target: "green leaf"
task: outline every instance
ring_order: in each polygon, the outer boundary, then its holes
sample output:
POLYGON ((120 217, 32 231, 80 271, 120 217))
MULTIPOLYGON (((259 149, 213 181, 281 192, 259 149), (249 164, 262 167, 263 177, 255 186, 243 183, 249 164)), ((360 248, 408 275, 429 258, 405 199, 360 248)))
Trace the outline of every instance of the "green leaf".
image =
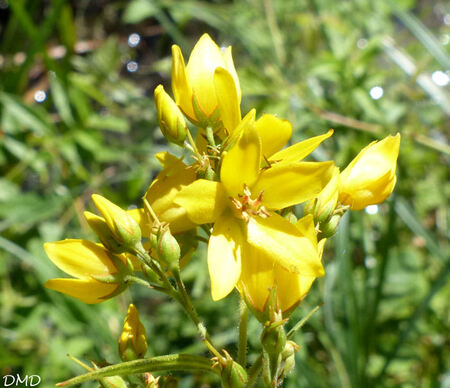
POLYGON ((146 0, 133 0, 127 7, 124 12, 123 17, 123 22, 131 24, 135 24, 155 15, 159 10, 157 6, 146 0))
POLYGON ((111 115, 97 115, 93 114, 87 119, 86 126, 93 129, 110 130, 116 132, 125 133, 129 131, 129 126, 128 121, 120 117, 111 115))
POLYGON ((69 99, 66 91, 62 83, 56 75, 50 75, 50 82, 53 101, 56 107, 61 118, 67 126, 71 126, 74 124, 74 120, 70 106, 69 99))

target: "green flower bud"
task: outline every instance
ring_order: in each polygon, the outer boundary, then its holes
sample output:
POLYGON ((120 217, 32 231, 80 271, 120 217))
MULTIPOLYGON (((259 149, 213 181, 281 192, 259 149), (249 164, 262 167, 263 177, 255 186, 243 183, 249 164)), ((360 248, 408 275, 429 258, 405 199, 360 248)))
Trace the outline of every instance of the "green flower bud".
POLYGON ((224 350, 225 357, 215 358, 216 362, 213 367, 213 368, 218 366, 220 369, 220 375, 222 383, 222 388, 244 388, 246 385, 248 379, 247 374, 244 368, 239 364, 233 361, 229 353, 224 350))
POLYGON ((170 270, 176 269, 178 266, 181 253, 180 252, 180 247, 177 241, 173 236, 170 231, 169 225, 166 224, 153 227, 150 239, 151 246, 153 255, 156 256, 156 259, 168 266, 170 270))
POLYGON ((182 145, 187 135, 187 125, 182 113, 175 102, 165 91, 162 85, 159 85, 154 92, 154 97, 156 105, 158 121, 163 134, 168 141, 180 145, 182 145))
POLYGON ((330 219, 330 220, 325 223, 320 225, 321 230, 319 235, 318 236, 319 241, 321 239, 330 237, 335 234, 336 231, 339 223, 343 215, 339 214, 334 214, 330 219))
POLYGON ((289 373, 289 372, 293 370, 295 366, 295 354, 299 348, 299 347, 295 342, 291 341, 287 341, 285 346, 281 354, 281 369, 280 373, 281 379, 284 379, 289 373))

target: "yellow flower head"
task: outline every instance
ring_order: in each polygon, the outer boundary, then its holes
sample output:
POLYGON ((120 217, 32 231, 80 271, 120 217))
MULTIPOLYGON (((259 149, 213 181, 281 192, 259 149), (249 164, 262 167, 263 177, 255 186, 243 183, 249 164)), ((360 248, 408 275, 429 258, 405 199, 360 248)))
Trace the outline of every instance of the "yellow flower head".
POLYGON ((161 131, 167 140, 176 144, 182 145, 186 137, 187 125, 182 113, 176 104, 172 99, 165 91, 162 85, 159 85, 154 92, 154 96, 157 112, 157 116, 161 131))
POLYGON ((55 242, 45 243, 44 248, 48 256, 56 266, 71 276, 75 277, 75 279, 51 279, 45 283, 45 287, 55 290, 76 298, 86 303, 91 304, 99 303, 118 294, 123 291, 126 287, 122 281, 123 277, 127 274, 126 259, 123 255, 116 257, 112 255, 101 245, 85 240, 69 239, 55 242))
POLYGON ((119 351, 122 361, 129 361, 144 357, 147 352, 148 347, 143 324, 139 321, 139 315, 138 311, 134 305, 130 303, 124 323, 121 335, 119 339, 119 351))
POLYGON ((373 142, 367 146, 360 152, 340 175, 339 199, 343 204, 348 205, 354 210, 359 210, 369 205, 381 203, 392 193, 396 182, 396 175, 395 175, 400 143, 400 133, 395 136, 389 136, 382 140, 373 142))
POLYGON ((181 49, 176 45, 172 46, 173 61, 172 66, 172 87, 176 102, 191 121, 195 124, 205 128, 209 126, 216 128, 221 120, 223 126, 231 132, 240 120, 240 106, 241 94, 239 82, 232 58, 231 45, 223 53, 208 34, 204 34, 196 44, 190 56, 187 66, 185 66, 181 49))
POLYGON ((333 166, 333 162, 323 162, 319 163, 305 162, 280 163, 264 169, 260 168, 262 157, 262 148, 261 139, 255 126, 254 115, 246 116, 237 130, 240 134, 239 138, 223 158, 220 173, 220 182, 209 181, 200 179, 185 187, 175 196, 175 203, 184 208, 192 221, 198 224, 215 223, 208 247, 208 265, 211 281, 212 296, 214 300, 221 299, 231 292, 238 282, 243 270, 252 266, 242 265, 244 260, 251 261, 255 255, 248 255, 247 252, 252 249, 290 272, 311 276, 323 276, 323 268, 312 245, 304 242, 304 237, 295 226, 273 211, 298 204, 316 196, 330 180, 333 166))

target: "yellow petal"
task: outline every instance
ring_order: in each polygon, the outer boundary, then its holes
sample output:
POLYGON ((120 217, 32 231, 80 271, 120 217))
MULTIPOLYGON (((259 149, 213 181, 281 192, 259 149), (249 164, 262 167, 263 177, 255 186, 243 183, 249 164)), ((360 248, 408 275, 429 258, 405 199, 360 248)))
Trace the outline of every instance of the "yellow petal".
POLYGON ((241 119, 240 105, 234 79, 230 73, 222 67, 218 67, 215 71, 214 76, 214 82, 220 113, 220 118, 227 132, 230 133, 237 127, 241 119))
POLYGON ((186 69, 186 76, 199 105, 200 108, 206 116, 211 115, 217 107, 217 101, 213 79, 215 69, 218 67, 225 67, 225 63, 220 49, 208 34, 203 34, 192 50, 186 69))
POLYGON ((395 136, 389 136, 379 142, 374 142, 370 144, 362 150, 341 174, 339 188, 340 192, 339 199, 345 204, 350 205, 352 209, 357 210, 361 209, 369 205, 379 203, 383 201, 391 194, 396 182, 395 174, 400 143, 400 133, 395 136))
MULTIPOLYGON (((249 243, 245 247, 245 254, 242 263, 242 271, 240 281, 240 288, 245 296, 247 301, 253 305, 256 309, 262 312, 265 310, 267 301, 270 295, 271 289, 276 285, 276 293, 277 307, 284 312, 291 309, 304 298, 315 280, 315 276, 306 276, 288 271, 278 264, 274 263, 273 259, 264 251, 253 248, 249 243)), ((302 235, 312 242, 316 250, 313 255, 318 256, 317 245, 317 240, 312 216, 307 216, 298 221, 296 227, 302 235)), ((298 249, 304 248, 299 245, 298 249)))
POLYGON ((211 223, 216 221, 226 208, 227 204, 227 194, 221 183, 202 179, 199 179, 189 185, 184 187, 177 195, 174 200, 175 204, 179 205, 186 211, 188 216, 191 221, 197 224, 211 223))
MULTIPOLYGON (((195 224, 189 219, 185 210, 173 202, 175 198, 182 188, 196 180, 196 173, 194 169, 180 163, 175 166, 173 165, 164 169, 160 172, 147 191, 145 197, 154 210, 160 221, 170 223, 171 233, 179 233, 194 228, 195 224)), ((142 220, 145 222, 145 218, 142 220)))
POLYGON ((229 294, 235 286, 241 274, 241 247, 243 240, 243 235, 238 221, 232 215, 226 215, 219 218, 215 224, 208 245, 208 266, 211 282, 211 290, 213 300, 220 300, 229 294))
POLYGON ((237 93, 238 99, 238 103, 242 102, 241 101, 241 92, 239 80, 234 64, 232 57, 232 48, 230 45, 226 50, 223 56, 224 61, 226 70, 231 74, 234 80, 235 84, 235 88, 237 93))
POLYGON ((245 184, 250 188, 256 180, 258 176, 260 166, 261 150, 261 141, 252 121, 249 121, 246 128, 244 128, 240 137, 234 145, 223 158, 221 170, 221 181, 225 187, 230 196, 235 197, 242 192, 245 184))
POLYGON ((193 110, 192 101, 192 89, 187 80, 185 65, 182 53, 180 47, 176 45, 172 45, 172 88, 176 103, 178 104, 181 109, 186 115, 192 119, 195 118, 193 110))
POLYGON ((255 122, 255 127, 261 137, 262 153, 267 159, 276 152, 282 149, 286 145, 292 134, 292 126, 289 121, 280 119, 270 114, 265 114, 255 122))
POLYGON ((55 265, 68 274, 75 277, 83 279, 88 279, 94 276, 99 277, 117 273, 117 269, 114 264, 107 250, 100 244, 96 244, 90 241, 86 240, 67 239, 61 241, 45 243, 44 248, 48 256, 55 265))
POLYGON ((302 160, 319 146, 321 142, 328 138, 335 132, 331 129, 326 134, 310 138, 295 144, 272 155, 269 159, 272 162, 285 162, 283 163, 296 162, 302 160))
POLYGON ((284 312, 291 309, 303 299, 308 293, 316 277, 312 276, 303 276, 291 273, 281 268, 276 270, 275 271, 275 282, 277 285, 277 297, 278 307, 284 312))
POLYGON ((322 276, 324 273, 323 267, 316 248, 307 237, 306 237, 291 223, 276 213, 271 213, 270 217, 264 219, 260 217, 252 217, 247 225, 247 241, 256 249, 267 255, 273 259, 274 263, 278 264, 290 272, 297 273, 306 276, 322 276))
POLYGON ((252 188, 252 193, 259 193, 263 190, 263 205, 270 209, 280 209, 301 203, 316 196, 325 186, 331 178, 334 164, 331 162, 296 162, 298 163, 274 165, 261 173, 257 182, 252 188))
POLYGON ((127 212, 138 224, 141 230, 142 234, 143 237, 148 238, 149 238, 152 226, 152 224, 150 221, 143 208, 137 208, 139 209, 135 209, 127 210, 127 212))
POLYGON ((313 244, 314 248, 318 246, 317 235, 314 222, 314 218, 313 215, 309 214, 299 219, 295 225, 302 235, 309 239, 309 241, 313 244))
POLYGON ((263 252, 254 248, 249 244, 245 244, 244 253, 241 267, 242 267, 241 277, 239 283, 239 289, 244 294, 246 301, 259 311, 263 312, 265 308, 270 292, 273 287, 275 282, 274 269, 277 266, 272 259, 263 252))
POLYGON ((93 280, 79 279, 65 279, 59 278, 57 279, 49 279, 44 285, 45 287, 65 294, 80 300, 85 303, 90 304, 96 304, 104 301, 107 297, 115 292, 119 286, 118 284, 109 284, 98 282, 93 280))

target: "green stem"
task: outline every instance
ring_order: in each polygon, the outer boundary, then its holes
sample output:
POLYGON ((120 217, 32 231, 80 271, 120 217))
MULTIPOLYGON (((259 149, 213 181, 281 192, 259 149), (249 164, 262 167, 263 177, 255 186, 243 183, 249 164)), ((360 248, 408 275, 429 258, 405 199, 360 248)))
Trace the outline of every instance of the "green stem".
POLYGON ((189 142, 197 157, 200 158, 201 156, 197 148, 194 140, 191 134, 189 129, 186 130, 188 131, 186 131, 189 142))
POLYGON ((262 369, 262 356, 261 354, 252 366, 248 371, 248 381, 246 387, 247 388, 251 388, 256 382, 262 369))
POLYGON ((129 275, 125 277, 125 281, 127 281, 145 286, 145 287, 149 288, 165 293, 167 293, 167 289, 156 284, 151 283, 145 280, 138 277, 131 275, 129 275))
POLYGON ((246 368, 247 346, 247 331, 248 313, 248 309, 245 302, 241 297, 240 302, 240 317, 239 330, 238 353, 238 363, 244 368, 246 368))
POLYGON ((179 269, 174 271, 174 276, 177 284, 178 290, 179 301, 185 310, 190 319, 194 322, 198 330, 202 340, 205 344, 209 350, 215 357, 222 358, 219 352, 214 346, 207 330, 203 323, 201 322, 197 312, 187 292, 184 284, 181 278, 179 269))
POLYGON ((214 134, 213 129, 211 126, 207 126, 205 130, 206 134, 206 137, 211 147, 216 147, 216 144, 214 138, 214 134))

